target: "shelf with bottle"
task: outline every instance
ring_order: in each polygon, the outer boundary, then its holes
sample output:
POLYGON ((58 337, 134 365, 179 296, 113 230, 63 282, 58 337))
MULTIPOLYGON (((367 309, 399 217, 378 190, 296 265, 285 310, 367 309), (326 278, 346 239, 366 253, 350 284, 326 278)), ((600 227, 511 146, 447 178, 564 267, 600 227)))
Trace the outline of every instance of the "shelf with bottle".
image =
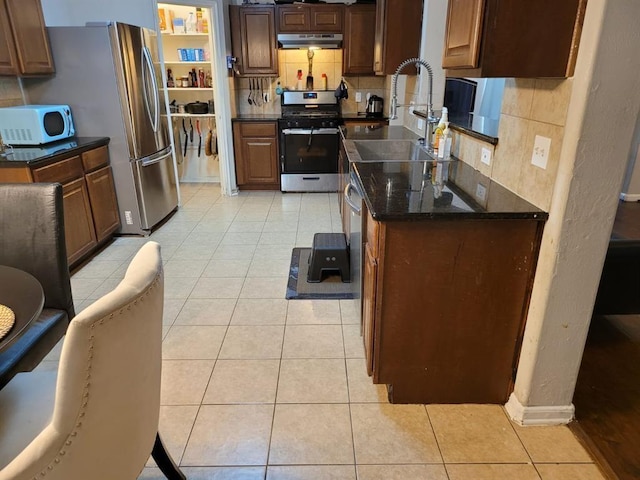
MULTIPOLYGON (((193 118, 191 117, 200 118, 215 118, 215 114, 201 114, 179 113, 170 113, 171 118, 172 117, 181 118, 193 118)), ((162 115, 165 116, 167 115, 162 115)))
MULTIPOLYGON (((194 91, 211 92, 213 91, 213 87, 167 87, 166 90, 169 91, 189 91, 193 92, 194 91)), ((163 90, 165 90, 164 87, 163 90)))
POLYGON ((190 33, 162 32, 162 36, 165 37, 176 37, 187 38, 192 37, 197 38, 208 37, 210 33, 198 33, 200 32, 190 33))
POLYGON ((192 65, 204 65, 211 66, 211 62, 209 61, 183 61, 177 60, 173 61, 166 61, 165 59, 165 65, 185 65, 183 66, 192 65))

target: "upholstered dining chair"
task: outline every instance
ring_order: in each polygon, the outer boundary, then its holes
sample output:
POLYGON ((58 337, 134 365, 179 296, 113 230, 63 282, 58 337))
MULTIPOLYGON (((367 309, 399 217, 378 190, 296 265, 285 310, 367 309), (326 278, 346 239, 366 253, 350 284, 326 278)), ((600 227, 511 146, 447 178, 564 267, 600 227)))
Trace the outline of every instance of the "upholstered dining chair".
MULTIPOLYGON (((0 393, 0 480, 24 480, 38 478, 49 480, 89 479, 94 480, 135 480, 143 469, 150 454, 170 460, 157 435, 160 402, 162 322, 164 281, 160 247, 156 242, 147 242, 132 260, 123 279, 117 287, 85 309, 71 321, 64 340, 57 372, 37 371, 18 374, 0 393)), ((163 471, 168 478, 185 479, 175 465, 172 471, 163 471)))
POLYGON ((29 371, 39 364, 64 335, 70 321, 75 315, 66 253, 62 188, 61 184, 0 184, 0 264, 20 269, 31 274, 40 282, 46 297, 43 312, 21 337, 8 348, 0 352, 0 389, 19 372, 29 371))

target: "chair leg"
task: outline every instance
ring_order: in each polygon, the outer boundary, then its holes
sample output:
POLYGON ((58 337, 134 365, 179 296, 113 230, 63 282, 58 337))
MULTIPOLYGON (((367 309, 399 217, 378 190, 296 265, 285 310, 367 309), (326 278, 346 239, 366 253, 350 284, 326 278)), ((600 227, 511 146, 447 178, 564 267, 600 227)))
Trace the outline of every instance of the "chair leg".
POLYGON ((158 433, 157 433, 152 452, 152 457, 160 470, 168 480, 186 480, 186 476, 182 473, 167 451, 158 433))

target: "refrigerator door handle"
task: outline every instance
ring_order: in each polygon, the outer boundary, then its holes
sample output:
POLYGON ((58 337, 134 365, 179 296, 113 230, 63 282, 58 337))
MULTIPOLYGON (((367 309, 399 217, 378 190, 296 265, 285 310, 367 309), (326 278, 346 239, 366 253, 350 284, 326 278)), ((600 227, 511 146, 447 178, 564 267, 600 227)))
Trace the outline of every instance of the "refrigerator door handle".
POLYGON ((140 159, 134 160, 134 161, 139 163, 142 167, 146 167, 160 162, 171 156, 171 148, 167 148, 162 151, 148 157, 140 159))
POLYGON ((148 47, 144 46, 142 50, 142 69, 143 83, 145 87, 145 92, 144 96, 145 104, 154 133, 158 131, 159 117, 159 99, 158 88, 151 59, 151 55, 148 47), (153 113, 151 112, 151 108, 148 96, 149 91, 148 84, 150 78, 152 83, 151 90, 153 93, 153 113))

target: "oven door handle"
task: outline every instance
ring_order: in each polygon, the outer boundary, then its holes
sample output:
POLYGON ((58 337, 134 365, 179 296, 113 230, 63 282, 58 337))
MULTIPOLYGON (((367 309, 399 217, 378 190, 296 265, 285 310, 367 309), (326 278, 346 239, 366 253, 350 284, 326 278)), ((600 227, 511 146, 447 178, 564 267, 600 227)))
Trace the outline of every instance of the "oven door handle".
POLYGON ((352 200, 351 201, 350 194, 352 188, 353 190, 354 186, 352 183, 348 183, 345 187, 344 192, 344 199, 345 201, 354 212, 356 215, 360 215, 361 211, 361 207, 357 206, 352 200))
POLYGON ((283 129, 282 132, 285 135, 335 135, 339 133, 339 128, 323 128, 317 129, 283 129))

